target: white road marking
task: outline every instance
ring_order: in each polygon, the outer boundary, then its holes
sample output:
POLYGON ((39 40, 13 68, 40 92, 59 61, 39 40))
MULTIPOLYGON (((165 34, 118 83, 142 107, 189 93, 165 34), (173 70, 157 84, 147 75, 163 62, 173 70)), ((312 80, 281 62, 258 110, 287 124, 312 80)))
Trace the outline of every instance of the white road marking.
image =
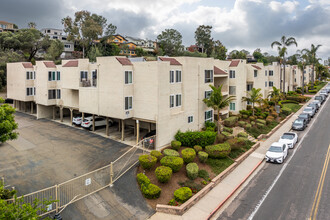
POLYGON ((271 185, 258 203, 254 210, 249 217, 248 220, 252 220, 267 197, 279 179, 286 168, 288 164, 291 160, 300 146, 304 139, 306 135, 307 135, 317 119, 321 112, 323 111, 324 107, 328 101, 328 98, 325 103, 322 106, 320 110, 316 116, 315 116, 313 121, 312 122, 311 126, 308 127, 308 129, 301 139, 299 141, 298 146, 296 146, 293 152, 291 157, 285 162, 282 168, 277 176, 271 185))

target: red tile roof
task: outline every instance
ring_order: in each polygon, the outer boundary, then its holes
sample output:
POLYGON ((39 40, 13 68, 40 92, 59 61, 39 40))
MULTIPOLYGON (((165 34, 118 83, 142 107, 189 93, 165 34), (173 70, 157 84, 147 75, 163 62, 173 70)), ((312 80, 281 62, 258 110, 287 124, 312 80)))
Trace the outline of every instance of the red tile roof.
POLYGON ((72 60, 70 61, 68 61, 65 65, 64 63, 63 67, 78 67, 78 60, 72 60))
POLYGON ((23 67, 26 68, 33 68, 33 67, 32 63, 22 63, 23 67))
POLYGON ((231 62, 229 66, 230 67, 237 67, 240 61, 238 60, 235 60, 231 61, 231 62))
POLYGON ((226 72, 219 68, 215 66, 214 67, 214 74, 217 75, 228 75, 226 72))
POLYGON ((43 62, 46 67, 49 68, 56 68, 56 66, 54 62, 53 61, 49 61, 47 62, 43 62))
POLYGON ((118 61, 119 62, 123 65, 133 65, 131 61, 127 58, 116 57, 116 58, 118 61))
POLYGON ((162 61, 169 61, 170 63, 170 65, 183 65, 174 58, 162 57, 160 57, 158 58, 162 61))
POLYGON ((260 68, 260 67, 256 65, 253 65, 251 66, 257 69, 260 70, 263 68, 260 68))

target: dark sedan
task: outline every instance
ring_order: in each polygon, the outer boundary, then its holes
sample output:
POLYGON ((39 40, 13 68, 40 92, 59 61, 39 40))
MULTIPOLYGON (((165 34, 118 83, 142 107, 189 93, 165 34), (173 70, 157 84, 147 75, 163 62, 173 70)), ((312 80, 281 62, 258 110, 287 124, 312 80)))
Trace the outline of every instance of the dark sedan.
POLYGON ((292 127, 293 130, 298 130, 303 131, 307 126, 307 120, 303 119, 297 119, 293 122, 292 127))

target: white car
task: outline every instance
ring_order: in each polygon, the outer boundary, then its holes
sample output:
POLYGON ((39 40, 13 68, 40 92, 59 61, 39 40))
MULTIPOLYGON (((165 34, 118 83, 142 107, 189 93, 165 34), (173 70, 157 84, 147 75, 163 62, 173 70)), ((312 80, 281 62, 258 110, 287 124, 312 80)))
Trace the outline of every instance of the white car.
MULTIPOLYGON (((79 115, 75 115, 72 120, 72 123, 78 126, 80 126, 82 122, 82 114, 77 114, 79 115)), ((85 115, 85 119, 86 118, 90 116, 91 116, 91 114, 85 113, 84 117, 85 115)))
POLYGON ((322 91, 318 94, 321 95, 325 95, 323 96, 328 97, 328 93, 324 91, 322 91))
POLYGON ((280 138, 278 142, 281 143, 287 144, 288 148, 294 148, 295 145, 298 141, 298 137, 297 133, 291 132, 287 132, 283 134, 280 138))
POLYGON ((265 158, 267 162, 282 163, 283 163, 285 158, 287 157, 288 153, 288 148, 286 144, 284 143, 274 142, 266 153, 266 154, 265 158))
MULTIPOLYGON (((93 126, 93 117, 86 117, 81 124, 82 127, 87 129, 92 130, 93 126)), ((105 118, 101 117, 95 117, 95 127, 106 126, 106 122, 105 118)), ((110 118, 109 120, 109 126, 112 126, 113 124, 113 122, 110 118)))
POLYGON ((321 102, 318 100, 314 100, 310 103, 314 103, 318 105, 320 109, 321 105, 321 102))

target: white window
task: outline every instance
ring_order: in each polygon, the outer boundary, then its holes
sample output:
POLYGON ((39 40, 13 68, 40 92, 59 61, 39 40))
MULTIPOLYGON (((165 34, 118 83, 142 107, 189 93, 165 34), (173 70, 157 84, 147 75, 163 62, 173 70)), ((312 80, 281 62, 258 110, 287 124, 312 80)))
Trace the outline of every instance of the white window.
MULTIPOLYGON (((65 44, 65 48, 70 48, 71 46, 72 45, 65 44)), ((62 39, 64 40, 63 37, 62 39)))
POLYGON ((54 89, 52 90, 48 90, 48 99, 56 99, 56 90, 54 89))
POLYGON ((254 70, 254 77, 257 77, 258 73, 258 70, 254 70))
POLYGON ((170 83, 174 83, 174 71, 171 70, 170 73, 170 83))
POLYGON ((206 111, 205 114, 205 121, 213 121, 213 110, 208 110, 210 111, 206 111))
POLYGON ((181 106, 181 94, 176 94, 176 107, 181 106))
POLYGON ((269 87, 273 87, 273 82, 271 81, 269 81, 269 87))
POLYGON ((231 111, 235 111, 235 104, 236 103, 232 102, 230 104, 230 109, 231 111))
POLYGON ((265 70, 265 76, 267 76, 267 70, 265 70))
POLYGON ((180 70, 176 70, 176 81, 177 83, 181 82, 181 71, 180 70))
POLYGON ((267 87, 267 81, 265 81, 265 87, 267 87))
POLYGON ((273 70, 269 70, 269 76, 273 76, 273 70))
POLYGON ((230 70, 229 73, 229 78, 235 78, 235 70, 230 70))
POLYGON ((48 74, 48 81, 55 81, 56 79, 56 72, 54 71, 49 71, 48 74))
POLYGON ((213 82, 213 70, 205 70, 205 83, 209 83, 213 82))
POLYGON ((60 71, 57 71, 57 80, 60 81, 60 71))
POLYGON ((229 86, 229 94, 232 95, 236 95, 236 86, 229 86))
POLYGON ((132 84, 133 80, 133 75, 132 71, 125 71, 125 84, 132 84))
POLYGON ((57 99, 61 99, 61 90, 59 89, 57 89, 56 92, 57 93, 56 96, 57 99))
POLYGON ((253 87, 253 84, 247 84, 247 91, 251 91, 253 87))
POLYGON ((131 110, 132 108, 132 103, 133 97, 125 97, 125 110, 131 110))
POLYGON ((35 71, 30 71, 32 72, 28 71, 26 73, 26 79, 29 80, 35 79, 35 71))
POLYGON ((31 87, 27 88, 26 89, 26 95, 29 96, 34 96, 35 94, 35 88, 31 87))
POLYGON ((193 116, 188 116, 188 123, 192 123, 193 121, 193 116))
POLYGON ((88 78, 88 71, 81 71, 80 74, 80 81, 86 81, 88 78))
POLYGON ((173 108, 174 106, 174 100, 175 96, 174 95, 170 95, 170 108, 173 108))
POLYGON ((209 98, 212 92, 212 90, 208 90, 210 91, 205 91, 205 97, 206 99, 209 98))

